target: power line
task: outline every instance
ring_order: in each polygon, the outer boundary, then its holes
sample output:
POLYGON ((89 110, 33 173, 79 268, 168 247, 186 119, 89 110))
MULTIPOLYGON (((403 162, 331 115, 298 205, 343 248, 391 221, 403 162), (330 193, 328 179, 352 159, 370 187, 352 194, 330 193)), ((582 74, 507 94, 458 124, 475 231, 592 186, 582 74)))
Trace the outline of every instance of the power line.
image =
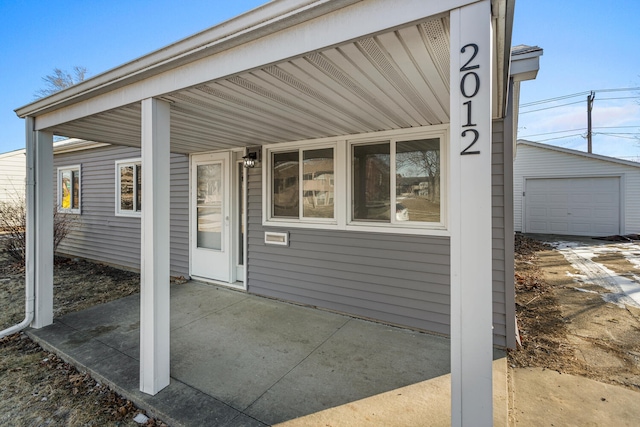
MULTIPOLYGON (((578 129, 561 130, 555 131, 536 134, 526 135, 521 136, 518 138, 529 138, 539 136, 558 134, 569 132, 581 131, 585 131, 587 128, 576 128, 578 129)), ((627 133, 621 132, 594 132, 594 134, 609 135, 639 135, 639 132, 631 132, 627 133)), ((594 130, 599 129, 615 129, 632 128, 636 128, 640 129, 640 125, 635 126, 611 126, 593 127, 594 130)))
POLYGON ((596 133, 596 134, 600 135, 613 137, 618 138, 634 140, 638 140, 638 137, 622 136, 619 134, 600 133, 596 133))
MULTIPOLYGON (((544 103, 552 102, 565 99, 581 96, 587 95, 591 93, 591 91, 586 91, 552 98, 535 101, 523 104, 520 104, 520 107, 526 107, 544 103)), ((640 87, 633 87, 631 88, 626 88, 604 89, 595 90, 592 92, 615 92, 636 91, 640 91, 640 87)))
POLYGON ((519 112, 519 115, 540 111, 566 106, 576 104, 582 103, 585 101, 577 101, 569 103, 559 105, 542 108, 534 110, 532 110, 524 112, 519 112))
POLYGON ((569 135, 560 137, 544 139, 543 140, 539 140, 536 142, 543 142, 547 141, 563 139, 573 137, 579 136, 579 137, 583 138, 585 137, 581 134, 572 134, 574 135, 569 135))

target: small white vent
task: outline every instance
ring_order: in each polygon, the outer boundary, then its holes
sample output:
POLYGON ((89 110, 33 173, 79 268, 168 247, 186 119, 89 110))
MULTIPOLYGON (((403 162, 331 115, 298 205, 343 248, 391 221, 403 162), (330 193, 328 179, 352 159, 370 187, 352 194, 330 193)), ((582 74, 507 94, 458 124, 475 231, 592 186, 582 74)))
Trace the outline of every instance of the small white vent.
POLYGON ((274 245, 287 246, 289 245, 288 232, 265 232, 265 244, 270 245, 274 245))

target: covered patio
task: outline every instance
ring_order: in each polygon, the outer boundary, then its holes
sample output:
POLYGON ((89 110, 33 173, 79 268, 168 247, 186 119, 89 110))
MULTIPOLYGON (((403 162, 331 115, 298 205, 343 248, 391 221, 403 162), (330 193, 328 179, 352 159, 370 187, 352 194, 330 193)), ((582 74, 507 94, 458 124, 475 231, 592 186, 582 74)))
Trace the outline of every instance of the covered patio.
MULTIPOLYGON (((139 348, 139 296, 135 295, 64 316, 45 328, 29 330, 28 334, 46 348, 54 351, 123 395, 148 412, 173 426, 260 426, 288 422, 292 425, 321 425, 332 420, 337 425, 422 425, 429 420, 429 425, 449 425, 450 379, 449 342, 447 338, 381 324, 302 306, 290 304, 196 282, 171 287, 171 380, 169 386, 154 396, 140 392, 138 382, 139 348)), ((507 425, 506 360, 502 352, 495 352, 494 360, 494 426, 507 425)))
MULTIPOLYGON (((15 111, 26 121, 28 230, 27 234, 27 281, 32 293, 29 323, 61 351, 73 347, 81 351, 73 358, 94 357, 91 346, 103 347, 114 358, 100 360, 96 374, 120 376, 116 382, 144 400, 171 403, 184 387, 199 390, 201 399, 219 399, 224 407, 269 424, 298 416, 296 398, 309 410, 309 401, 333 396, 316 409, 343 403, 383 391, 451 372, 450 417, 452 425, 490 425, 492 421, 492 359, 494 339, 508 346, 514 341, 513 302, 509 202, 503 200, 511 176, 513 118, 511 106, 513 84, 509 72, 513 0, 370 1, 277 0, 15 111), (375 325, 380 331, 368 335, 369 323, 293 306, 287 309, 306 313, 294 320, 276 308, 238 335, 231 333, 252 309, 228 320, 229 333, 191 319, 216 319, 197 299, 181 303, 180 290, 170 298, 171 231, 170 153, 193 156, 211 152, 226 158, 250 147, 269 154, 267 146, 329 141, 335 146, 336 181, 343 187, 332 218, 319 225, 297 220, 286 233, 305 229, 332 234, 336 239, 353 240, 345 232, 410 239, 415 234, 430 240, 422 246, 402 245, 418 263, 437 262, 437 272, 416 272, 424 301, 413 300, 411 290, 394 288, 407 278, 403 260, 397 263, 398 275, 383 283, 384 290, 371 305, 380 312, 398 294, 416 307, 416 320, 438 326, 428 330, 450 335, 451 341, 375 325), (79 319, 69 316, 53 324, 52 281, 52 145, 53 134, 141 148, 141 298, 127 300, 126 325, 112 327, 117 319, 99 315, 99 308, 79 319), (358 222, 350 209, 349 161, 353 144, 436 129, 439 133, 442 199, 439 221, 428 224, 397 224, 392 214, 387 224, 358 222), (343 383, 347 359, 353 372, 377 357, 382 365, 409 364, 384 379, 373 380, 375 369, 343 383), (292 392, 291 413, 269 414, 270 398, 286 391, 292 392), (242 389, 219 395, 223 377, 231 385, 244 384, 242 389), (212 377, 204 374, 213 355, 220 356, 212 377), (328 318, 322 327, 310 320, 321 314, 328 318), (313 369, 327 364, 335 366, 334 372, 313 369), (340 339, 352 346, 349 351, 339 350, 340 339), (430 289, 427 276, 439 276, 430 289), (406 338, 394 346, 392 335, 406 338), (229 362, 247 362, 230 370, 229 362), (332 400, 353 386, 354 392, 332 400), (190 343, 180 341, 193 334, 190 343)), ((250 174, 245 241, 246 290, 259 281, 260 271, 248 244, 263 245, 268 226, 269 172, 250 174)), ((260 305, 248 295, 219 290, 222 313, 249 303, 260 305)), ((348 289, 357 299, 370 290, 367 267, 353 275, 366 288, 364 292, 348 289)), ((395 202, 395 174, 390 173, 390 195, 395 202)), ((195 207, 185 205, 192 227, 195 207)), ((343 294, 335 297, 350 312, 343 294)), ((192 268, 194 250, 185 255, 192 268)), ((399 314, 413 310, 397 304, 399 314)))

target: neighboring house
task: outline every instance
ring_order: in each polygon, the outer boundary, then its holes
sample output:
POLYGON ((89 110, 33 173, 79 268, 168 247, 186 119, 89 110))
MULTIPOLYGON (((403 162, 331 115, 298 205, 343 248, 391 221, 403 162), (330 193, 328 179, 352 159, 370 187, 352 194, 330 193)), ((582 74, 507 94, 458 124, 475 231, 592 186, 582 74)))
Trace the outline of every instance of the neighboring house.
POLYGON ((515 230, 527 233, 555 234, 589 236, 608 236, 640 233, 640 163, 523 140, 518 140, 514 171, 514 214, 515 230))
MULTIPOLYGON (((23 197, 25 192, 26 168, 26 151, 25 148, 0 154, 0 202, 12 202, 19 198, 23 197)), ((67 139, 53 142, 53 150, 56 155, 108 145, 107 144, 77 139, 67 139)), ((71 202, 70 198, 65 200, 71 202)))
MULTIPOLYGON (((55 190, 61 208, 80 216, 82 225, 59 247, 62 252, 141 269, 141 390, 153 395, 168 384, 169 306, 169 274, 185 276, 262 295, 451 336, 454 399, 458 404, 491 398, 491 346, 514 346, 516 336, 513 279, 512 167, 519 81, 536 77, 541 49, 528 47, 510 53, 513 0, 368 1, 312 2, 300 0, 278 0, 15 111, 33 124, 34 132, 27 132, 27 158, 38 165, 33 193, 36 200, 46 200, 55 190), (51 156, 49 143, 55 134, 106 142, 112 146, 51 156), (57 191, 37 176, 57 172, 57 191), (243 160, 255 158, 255 167, 243 168, 243 160)), ((50 325, 53 316, 48 269, 47 235, 40 231, 35 278, 40 295, 34 327, 50 325)), ((35 214, 37 230, 49 229, 48 217, 35 214)))
POLYGON ((0 202, 12 202, 17 198, 23 197, 25 189, 26 167, 25 150, 23 149, 0 154, 0 202))

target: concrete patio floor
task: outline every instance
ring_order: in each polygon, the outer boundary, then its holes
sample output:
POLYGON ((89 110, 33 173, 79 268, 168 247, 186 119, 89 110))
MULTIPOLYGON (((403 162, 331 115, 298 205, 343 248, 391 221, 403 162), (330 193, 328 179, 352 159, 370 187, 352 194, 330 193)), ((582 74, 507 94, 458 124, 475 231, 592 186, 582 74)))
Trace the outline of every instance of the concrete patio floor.
MULTIPOLYGON (((261 426, 287 422, 291 425, 325 425, 330 418, 343 420, 342 425, 366 425, 366 419, 378 425, 389 425, 394 419, 398 425, 448 425, 450 406, 450 343, 446 338, 371 322, 321 310, 275 301, 236 291, 195 282, 171 287, 171 384, 154 397, 139 392, 139 296, 135 295, 55 319, 54 324, 39 330, 31 329, 27 333, 43 346, 105 383, 146 411, 173 426, 261 426)), ((507 416, 507 388, 505 355, 497 350, 494 365, 494 407, 495 425, 505 425, 507 416)))

